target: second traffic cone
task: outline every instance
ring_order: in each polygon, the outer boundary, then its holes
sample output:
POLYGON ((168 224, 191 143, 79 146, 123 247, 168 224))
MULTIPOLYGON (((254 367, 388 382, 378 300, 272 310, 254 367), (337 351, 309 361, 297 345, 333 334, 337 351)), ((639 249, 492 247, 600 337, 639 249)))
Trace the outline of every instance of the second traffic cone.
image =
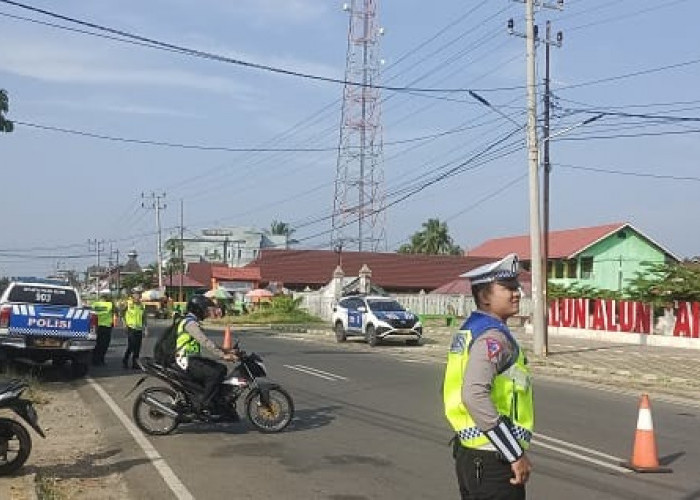
POLYGON ((229 326, 227 325, 224 332, 224 336, 222 348, 224 351, 231 350, 232 348, 232 344, 231 331, 229 326))
POLYGON ((651 413, 649 398, 647 394, 643 394, 640 401, 637 425, 634 440, 631 460, 622 464, 624 466, 636 472, 651 472, 662 473, 671 472, 671 468, 661 467, 659 463, 651 413))

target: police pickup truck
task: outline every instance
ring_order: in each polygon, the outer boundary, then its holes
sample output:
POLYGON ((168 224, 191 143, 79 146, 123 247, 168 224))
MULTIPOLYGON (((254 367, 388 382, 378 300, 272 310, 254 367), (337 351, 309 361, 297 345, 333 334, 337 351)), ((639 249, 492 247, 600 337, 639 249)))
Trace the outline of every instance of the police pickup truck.
POLYGON ((92 353, 96 343, 97 317, 95 313, 82 305, 81 299, 76 289, 62 282, 35 278, 25 278, 15 281, 11 281, 0 297, 0 360, 22 359, 37 363, 43 363, 50 360, 57 365, 62 365, 69 361, 73 376, 82 376, 87 373, 92 353))

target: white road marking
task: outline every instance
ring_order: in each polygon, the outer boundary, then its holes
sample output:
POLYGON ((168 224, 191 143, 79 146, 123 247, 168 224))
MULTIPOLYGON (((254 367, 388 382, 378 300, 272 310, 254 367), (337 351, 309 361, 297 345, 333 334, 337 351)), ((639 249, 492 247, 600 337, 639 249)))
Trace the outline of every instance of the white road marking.
POLYGON ((103 388, 91 377, 87 377, 88 382, 118 418, 140 447, 178 500, 194 500, 194 497, 180 480, 167 463, 139 429, 135 426, 103 388))
POLYGON ((283 365, 284 367, 304 373, 318 377, 327 380, 348 380, 347 378, 333 373, 327 372, 317 369, 303 365, 283 365))
POLYGON ((633 471, 618 465, 624 461, 617 457, 572 443, 547 436, 537 433, 531 444, 568 456, 591 463, 623 473, 629 473, 633 471), (607 459, 616 463, 611 463, 582 454, 583 453, 607 459), (543 442, 543 440, 558 444, 559 446, 543 442), (579 453, 565 448, 569 448, 583 452, 579 453))
POLYGON ((594 455, 604 458, 608 459, 615 462, 622 462, 624 459, 601 452, 559 439, 537 433, 536 432, 535 437, 539 439, 543 439, 554 443, 594 455))

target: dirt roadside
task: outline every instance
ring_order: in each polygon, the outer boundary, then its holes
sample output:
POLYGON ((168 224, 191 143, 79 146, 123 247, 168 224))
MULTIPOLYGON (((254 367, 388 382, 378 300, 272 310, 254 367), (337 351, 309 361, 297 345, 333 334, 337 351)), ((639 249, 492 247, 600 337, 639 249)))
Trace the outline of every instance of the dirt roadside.
POLYGON ((60 388, 53 384, 44 384, 39 387, 34 383, 28 395, 35 401, 40 424, 48 439, 43 439, 31 430, 33 447, 28 461, 18 474, 12 477, 0 478, 0 500, 95 500, 122 500, 132 498, 120 473, 113 469, 108 445, 103 438, 95 416, 81 398, 76 390, 69 386, 60 388))

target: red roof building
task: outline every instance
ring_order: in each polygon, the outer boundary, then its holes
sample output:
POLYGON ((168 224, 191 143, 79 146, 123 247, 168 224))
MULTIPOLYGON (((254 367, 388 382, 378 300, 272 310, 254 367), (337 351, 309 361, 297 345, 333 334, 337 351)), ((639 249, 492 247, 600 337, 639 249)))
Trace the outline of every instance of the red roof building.
POLYGON ((188 275, 194 279, 204 284, 204 288, 212 288, 213 284, 220 285, 232 291, 243 291, 258 288, 261 279, 260 270, 257 266, 237 267, 229 267, 224 264, 204 262, 200 263, 188 263, 188 275))
POLYGON ((274 282, 289 289, 300 290, 306 287, 316 288, 326 285, 332 280, 333 272, 340 263, 346 276, 357 276, 362 265, 366 264, 372 271, 371 281, 388 292, 417 292, 421 290, 430 291, 456 278, 461 274, 486 263, 493 262, 492 258, 437 255, 429 255, 359 252, 345 252, 341 254, 328 250, 290 250, 262 249, 257 260, 248 265, 259 269, 262 285, 274 282))
MULTIPOLYGON (((626 223, 614 223, 608 225, 553 231, 549 232, 549 258, 570 258, 611 234, 627 225, 626 223)), ((510 253, 516 253, 521 260, 526 261, 531 260, 530 235, 521 235, 488 240, 482 244, 468 251, 468 255, 494 258, 501 258, 510 253)))
MULTIPOLYGON (((619 222, 613 224, 556 231, 550 231, 548 241, 549 245, 546 275, 550 281, 565 286, 583 286, 601 289, 622 291, 629 282, 648 264, 678 262, 679 258, 667 249, 628 223, 619 222)), ((531 254, 529 234, 489 240, 467 252, 469 256, 499 259, 510 253, 516 253, 521 260, 523 269, 530 270, 531 254)))

